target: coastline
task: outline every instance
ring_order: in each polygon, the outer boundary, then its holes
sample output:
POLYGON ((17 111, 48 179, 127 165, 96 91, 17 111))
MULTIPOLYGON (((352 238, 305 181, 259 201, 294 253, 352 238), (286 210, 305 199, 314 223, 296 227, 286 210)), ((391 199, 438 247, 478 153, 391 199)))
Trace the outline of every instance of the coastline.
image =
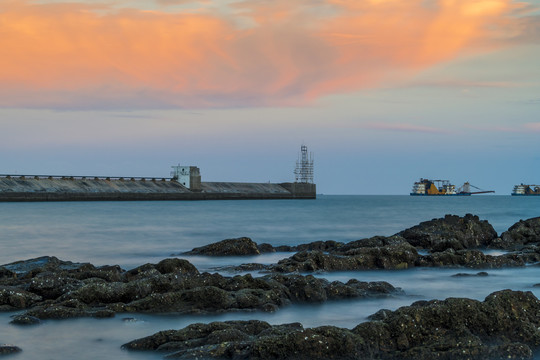
MULTIPOLYGON (((413 267, 440 267, 457 269, 455 276, 464 277, 459 269, 488 269, 511 266, 518 267, 538 263, 540 255, 536 249, 540 239, 540 219, 536 218, 518 222, 500 235, 496 233, 488 222, 472 215, 462 217, 449 215, 442 218, 424 222, 389 237, 378 236, 351 242, 318 241, 293 247, 274 247, 268 244, 255 244, 249 238, 230 239, 193 250, 191 254, 177 254, 187 259, 191 256, 253 256, 262 252, 291 251, 295 254, 269 268, 251 265, 230 271, 264 271, 268 274, 258 278, 249 274, 232 277, 200 272, 186 260, 166 259, 156 264, 146 264, 127 271, 115 266, 96 267, 87 263, 71 263, 52 258, 33 259, 1 266, 3 294, 11 292, 12 296, 3 296, 3 311, 15 306, 27 312, 13 319, 20 323, 77 317, 108 318, 118 313, 201 313, 251 311, 276 312, 286 306, 359 298, 400 297, 400 290, 390 284, 330 281, 310 275, 322 271, 328 272, 350 270, 326 258, 324 253, 354 260, 343 264, 356 264, 356 270, 380 269, 408 271, 413 267), (480 248, 504 249, 505 254, 481 256, 480 248), (511 264, 501 259, 520 261, 511 264), (420 248, 429 252, 423 255, 419 253, 420 248)), ((493 333, 483 335, 467 325, 472 337, 466 338, 452 323, 445 320, 437 326, 446 325, 445 332, 429 341, 450 341, 474 340, 472 346, 452 345, 440 353, 460 360, 459 350, 476 351, 490 359, 499 356, 529 359, 538 346, 533 339, 513 338, 513 343, 505 343, 511 337, 500 321, 493 333), (499 343, 494 348, 489 341, 499 343)), ((499 309, 503 320, 506 315, 504 305, 535 311, 538 301, 530 292, 495 292, 483 302, 465 300, 414 303, 409 310, 427 313, 435 307, 444 306, 437 311, 452 312, 454 319, 460 319, 459 303, 475 309, 468 317, 475 316, 491 309, 499 309), (504 304, 493 305, 496 298, 505 300, 504 304)), ((306 329, 298 325, 273 328, 257 323, 272 333, 281 332, 294 339, 293 348, 307 346, 297 335, 307 333, 323 337, 323 343, 343 336, 356 338, 360 333, 334 327, 306 329), (333 334, 326 339, 321 331, 329 330, 333 334)), ((433 344, 423 338, 421 347, 410 339, 411 334, 407 333, 407 342, 392 335, 381 340, 390 344, 388 349, 373 353, 382 358, 424 352, 420 359, 431 359, 427 352, 433 344)), ((361 327, 364 335, 356 340, 380 336, 371 332, 384 322, 380 316, 401 319, 399 312, 383 312, 361 327)), ((250 336, 254 344, 261 340, 259 333, 250 335, 237 328, 243 335, 239 338, 220 341, 224 348, 234 349, 240 339, 250 336)), ((540 317, 526 320, 524 312, 508 327, 528 329, 540 317)), ((334 358, 346 358, 349 348, 333 344, 334 358)), ((324 352, 308 352, 311 359, 326 359, 330 355, 324 352)), ((202 351, 199 346, 180 349, 168 346, 171 351, 202 351)), ((208 336, 228 325, 218 325, 208 330, 208 336)), ((285 353, 284 358, 294 358, 296 353, 285 353)), ((434 332, 425 322, 426 332, 434 332)), ((475 276, 490 276, 479 271, 475 276)), ((210 359, 212 353, 202 353, 210 359)), ((478 328, 489 325, 481 322, 478 328)), ((220 338, 216 332, 211 338, 220 338)))

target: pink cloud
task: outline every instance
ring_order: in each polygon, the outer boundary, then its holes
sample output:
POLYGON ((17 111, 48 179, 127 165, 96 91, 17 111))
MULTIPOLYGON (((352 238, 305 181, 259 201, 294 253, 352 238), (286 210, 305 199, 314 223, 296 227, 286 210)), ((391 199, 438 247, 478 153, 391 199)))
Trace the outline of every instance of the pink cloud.
MULTIPOLYGON (((27 0, 5 0, 0 5, 0 47, 6 56, 0 57, 0 107, 98 108, 175 108, 300 105, 312 102, 322 96, 379 86, 390 76, 421 70, 470 52, 475 42, 483 41, 482 52, 500 45, 501 28, 514 28, 515 19, 509 15, 520 6, 509 0, 464 0, 442 1, 427 7, 424 0, 350 0, 246 1, 232 4, 229 11, 165 12, 131 8, 114 9, 108 6, 76 3, 46 3, 27 0)), ((182 1, 161 0, 161 3, 186 3, 182 1)))
POLYGON ((527 123, 523 125, 523 129, 524 127, 527 131, 540 132, 540 122, 535 122, 537 123, 527 123))

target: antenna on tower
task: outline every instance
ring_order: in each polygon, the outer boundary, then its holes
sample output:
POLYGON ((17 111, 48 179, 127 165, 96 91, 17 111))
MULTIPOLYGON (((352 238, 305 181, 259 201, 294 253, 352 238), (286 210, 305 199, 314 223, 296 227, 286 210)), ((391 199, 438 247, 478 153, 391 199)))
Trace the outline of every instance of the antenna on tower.
POLYGON ((314 162, 312 153, 308 154, 308 150, 306 145, 301 145, 301 153, 296 163, 296 167, 294 172, 295 174, 295 183, 308 183, 312 184, 314 181, 313 177, 314 175, 314 168, 313 164, 314 162))

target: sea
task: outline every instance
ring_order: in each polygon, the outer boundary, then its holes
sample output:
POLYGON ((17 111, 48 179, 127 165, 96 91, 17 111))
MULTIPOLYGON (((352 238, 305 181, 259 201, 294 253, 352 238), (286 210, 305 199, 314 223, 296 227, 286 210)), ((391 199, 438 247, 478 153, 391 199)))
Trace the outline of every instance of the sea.
MULTIPOLYGON (((489 195, 462 197, 356 196, 320 195, 315 200, 266 200, 85 202, 0 203, 0 264, 44 256, 53 256, 66 261, 91 263, 95 265, 119 265, 126 270, 148 263, 156 263, 168 257, 186 258, 201 271, 218 272, 226 276, 236 275, 219 269, 223 266, 254 262, 272 264, 292 253, 276 253, 244 257, 220 257, 186 256, 180 254, 193 248, 226 239, 246 236, 258 243, 269 243, 273 245, 295 245, 320 240, 352 241, 377 235, 389 236, 424 221, 450 214, 461 215, 472 213, 491 223, 499 235, 520 220, 540 216, 540 197, 520 197, 489 195)), ((364 281, 386 281, 403 290, 404 294, 385 299, 362 299, 286 306, 273 313, 257 312, 235 312, 209 315, 121 314, 109 319, 91 319, 47 320, 36 326, 17 326, 9 324, 11 317, 19 312, 0 312, 0 344, 13 344, 24 350, 8 358, 17 360, 30 359, 162 359, 163 353, 123 351, 122 344, 163 330, 179 329, 196 322, 260 319, 273 324, 300 322, 306 327, 329 325, 351 328, 367 320, 368 316, 383 308, 393 310, 419 300, 442 299, 450 297, 464 297, 481 300, 494 291, 505 289, 530 291, 540 298, 540 287, 534 285, 540 283, 540 266, 531 265, 523 268, 489 269, 487 277, 452 277, 458 273, 477 273, 477 269, 449 269, 419 268, 395 271, 386 270, 316 273, 315 276, 345 282, 352 278, 364 281)), ((255 271, 252 276, 263 276, 255 271)))

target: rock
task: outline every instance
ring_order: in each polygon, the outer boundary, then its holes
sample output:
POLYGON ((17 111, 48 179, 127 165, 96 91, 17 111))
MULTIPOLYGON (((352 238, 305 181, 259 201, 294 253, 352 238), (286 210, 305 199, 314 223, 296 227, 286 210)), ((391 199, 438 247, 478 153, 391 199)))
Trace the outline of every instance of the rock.
POLYGON ((160 272, 156 269, 154 264, 153 264, 148 263, 132 269, 127 271, 122 274, 124 279, 124 280, 131 281, 138 279, 140 279, 158 275, 160 272))
POLYGON ((479 269, 511 267, 520 267, 525 266, 526 262, 521 256, 514 254, 508 254, 497 256, 486 255, 482 252, 477 250, 464 250, 456 251, 452 249, 448 249, 441 252, 436 252, 419 258, 415 266, 426 267, 463 267, 479 269))
POLYGON ((443 218, 433 220, 424 222, 396 234, 404 238, 412 245, 418 248, 427 249, 440 252, 449 249, 459 250, 486 247, 490 245, 497 238, 497 234, 491 225, 486 221, 479 220, 478 216, 470 214, 466 214, 463 218, 455 215, 447 215, 443 218))
POLYGON ((488 273, 486 272, 479 272, 475 274, 465 273, 458 273, 451 276, 453 277, 483 277, 488 276, 488 273))
POLYGON ((44 299, 55 299, 68 292, 76 289, 81 285, 81 281, 72 277, 60 276, 52 272, 43 272, 31 279, 28 289, 31 292, 40 296, 44 299))
POLYGON ((18 347, 13 345, 3 344, 4 345, 0 345, 0 355, 6 355, 15 353, 20 352, 23 350, 18 347))
POLYGON ((271 253, 276 252, 276 250, 271 244, 265 243, 261 243, 263 244, 258 244, 257 247, 260 253, 271 253))
POLYGON ((392 313, 392 311, 387 309, 382 309, 369 316, 368 317, 369 320, 376 320, 381 321, 387 319, 392 313))
POLYGON ((292 248, 292 251, 312 251, 333 252, 341 248, 344 244, 344 243, 331 240, 325 241, 317 241, 305 244, 301 244, 292 248))
POLYGON ((367 248, 381 247, 399 245, 403 245, 406 241, 403 237, 396 235, 388 237, 382 236, 375 236, 370 238, 353 241, 342 245, 336 248, 333 253, 336 253, 346 255, 354 254, 356 249, 367 248))
MULTIPOLYGON (((299 275, 271 275, 255 278, 250 275, 228 277, 217 274, 201 273, 188 261, 180 259, 165 259, 156 264, 148 264, 126 271, 114 266, 96 268, 88 263, 83 268, 66 269, 56 266, 34 272, 30 271, 22 278, 13 277, 9 273, 0 278, 0 289, 0 310, 28 309, 17 321, 21 323, 32 317, 39 319, 64 319, 78 317, 108 318, 119 312, 184 313, 200 313, 255 310, 274 311, 289 304, 305 302, 316 303, 331 299, 360 298, 376 296, 391 296, 400 293, 399 289, 394 289, 390 284, 370 283, 351 281, 345 284, 337 281, 331 283, 324 279, 299 275)), ((56 259, 55 264, 67 263, 56 259)))
POLYGON ((493 246, 502 249, 512 249, 518 247, 519 245, 536 244, 540 244, 540 216, 535 218, 528 219, 524 221, 521 220, 513 225, 506 231, 501 234, 500 242, 493 246))
POLYGON ((10 270, 9 270, 2 266, 0 266, 0 277, 16 277, 16 273, 10 270))
POLYGON ((325 254, 319 251, 306 251, 300 252, 286 259, 280 260, 277 265, 271 266, 270 270, 278 272, 313 271, 332 271, 355 270, 380 269, 405 269, 414 267, 419 256, 415 248, 406 242, 380 247, 359 247, 350 249, 344 253, 346 256, 339 254, 325 254))
POLYGON ((247 237, 242 237, 240 238, 223 240, 219 242, 196 248, 183 254, 190 255, 220 256, 230 256, 253 255, 259 255, 260 253, 257 244, 247 237))
POLYGON ((261 253, 278 252, 288 252, 311 251, 316 250, 324 252, 330 252, 335 251, 342 247, 344 243, 331 240, 325 241, 318 241, 302 244, 296 246, 292 246, 284 245, 274 247, 274 246, 265 243, 258 245, 258 247, 261 253))
POLYGON ((0 286, 0 307, 2 307, 2 310, 9 310, 24 309, 32 305, 41 301, 42 297, 38 295, 31 292, 20 289, 16 287, 8 286, 0 286))
POLYGON ((489 295, 483 302, 460 298, 419 302, 395 311, 384 310, 371 317, 375 320, 360 324, 351 330, 330 326, 304 329, 299 323, 272 326, 263 321, 248 321, 216 322, 208 324, 193 324, 183 329, 164 331, 125 344, 123 348, 130 350, 154 350, 167 352, 169 357, 176 357, 184 359, 331 359, 437 359, 532 359, 534 350, 540 348, 540 301, 530 292, 504 290, 489 295))
POLYGON ((176 273, 185 274, 197 274, 199 273, 195 266, 188 262, 187 260, 174 258, 168 258, 170 259, 165 259, 156 264, 155 268, 162 274, 176 273))
POLYGON ((8 270, 17 275, 17 277, 31 276, 35 276, 37 273, 49 271, 81 271, 86 270, 90 267, 94 267, 89 264, 79 263, 75 263, 67 261, 62 261, 55 257, 44 256, 42 257, 6 264, 2 266, 4 269, 8 270))
POLYGON ((40 324, 41 322, 39 318, 33 316, 25 315, 17 315, 12 316, 13 320, 9 322, 12 324, 21 325, 33 325, 40 324))

